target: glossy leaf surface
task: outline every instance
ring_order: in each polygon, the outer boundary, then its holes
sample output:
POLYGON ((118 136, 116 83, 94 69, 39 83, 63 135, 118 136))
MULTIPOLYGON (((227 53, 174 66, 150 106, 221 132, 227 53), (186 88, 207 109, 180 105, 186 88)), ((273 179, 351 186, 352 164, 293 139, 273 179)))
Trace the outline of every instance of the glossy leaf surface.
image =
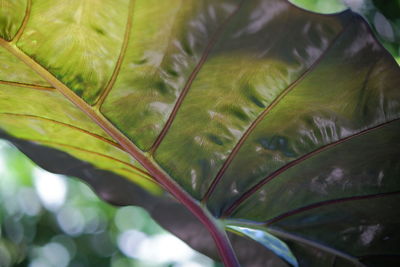
MULTIPOLYGON (((364 20, 350 11, 332 15, 319 15, 302 10, 283 0, 262 0, 242 1, 222 0, 164 1, 148 0, 126 1, 12 1, 0 10, 0 128, 16 138, 60 150, 81 161, 128 179, 163 199, 165 184, 153 173, 160 173, 198 207, 208 209, 216 220, 271 232, 301 254, 297 256, 300 266, 316 266, 309 254, 322 253, 317 258, 324 262, 342 261, 357 266, 358 259, 379 261, 379 255, 398 255, 400 214, 394 212, 400 190, 399 171, 400 131, 400 70, 393 58, 376 40, 364 20), (11 14, 9 8, 19 10, 11 14)), ((100 194, 113 183, 105 179, 92 184, 100 194)), ((111 191, 109 199, 113 202, 115 191, 111 191)), ((43 163, 48 169, 54 163, 43 163)), ((145 207, 145 202, 133 201, 145 207)))
POLYGON ((227 227, 237 233, 241 234, 255 240, 267 248, 271 250, 289 263, 293 266, 298 267, 298 263, 296 259, 286 244, 277 238, 265 231, 257 230, 243 227, 231 226, 227 227))

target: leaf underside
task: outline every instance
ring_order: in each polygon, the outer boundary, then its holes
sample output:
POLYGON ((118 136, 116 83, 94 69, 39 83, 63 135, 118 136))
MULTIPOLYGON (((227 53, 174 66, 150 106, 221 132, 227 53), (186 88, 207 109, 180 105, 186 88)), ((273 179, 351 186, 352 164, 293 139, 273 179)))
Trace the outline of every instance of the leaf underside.
MULTIPOLYGON (((387 51, 379 44, 362 18, 349 11, 333 15, 319 15, 302 10, 283 0, 234 1, 230 0, 185 0, 29 1, 17 0, 0 4, 0 128, 14 137, 65 152, 80 161, 125 178, 158 197, 165 198, 164 190, 152 176, 148 167, 141 164, 103 126, 110 125, 137 148, 184 191, 209 210, 213 216, 233 224, 272 233, 287 242, 302 266, 319 266, 316 258, 328 266, 343 266, 336 262, 344 261, 350 266, 359 260, 367 265, 376 266, 388 260, 399 263, 400 214, 396 204, 400 199, 400 119, 400 69, 387 51), (87 113, 95 114, 97 121, 87 113)), ((112 185, 105 178, 93 186, 100 192, 112 185)), ((112 202, 119 192, 110 190, 107 198, 112 202)), ((146 205, 135 200, 124 204, 146 205)), ((42 166, 49 168, 55 163, 43 162, 42 166)), ((30 155, 35 161, 35 152, 30 155)))

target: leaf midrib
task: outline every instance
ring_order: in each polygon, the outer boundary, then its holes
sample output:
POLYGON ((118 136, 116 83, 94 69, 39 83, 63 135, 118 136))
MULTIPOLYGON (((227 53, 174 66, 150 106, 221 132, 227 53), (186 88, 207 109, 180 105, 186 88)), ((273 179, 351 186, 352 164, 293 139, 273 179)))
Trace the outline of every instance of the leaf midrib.
POLYGON ((123 149, 138 161, 163 188, 171 194, 196 216, 201 223, 208 229, 214 240, 224 262, 226 262, 237 265, 236 258, 227 240, 227 236, 216 221, 214 217, 203 207, 199 205, 198 201, 190 195, 159 166, 149 154, 142 151, 129 139, 97 110, 94 109, 41 65, 18 48, 15 44, 8 42, 0 37, 0 46, 3 47, 37 73, 54 87, 71 102, 82 111, 107 133, 111 137, 120 144, 123 149))
MULTIPOLYGON (((147 157, 125 136, 112 124, 98 111, 93 108, 77 95, 69 88, 56 78, 42 66, 23 52, 15 45, 0 38, 0 46, 3 47, 37 73, 52 85, 71 102, 74 104, 88 116, 108 134, 117 141, 120 145, 122 147, 139 161, 148 161, 147 157)), ((152 168, 157 168, 157 166, 152 166, 152 168)))

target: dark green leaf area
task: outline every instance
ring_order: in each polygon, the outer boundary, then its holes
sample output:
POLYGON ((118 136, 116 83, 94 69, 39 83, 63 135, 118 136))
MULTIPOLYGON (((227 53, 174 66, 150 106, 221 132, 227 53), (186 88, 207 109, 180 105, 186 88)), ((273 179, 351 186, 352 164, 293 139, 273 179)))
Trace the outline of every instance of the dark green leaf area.
POLYGON ((333 203, 329 205, 322 206, 318 208, 318 214, 315 213, 315 209, 299 213, 272 224, 274 228, 294 233, 302 238, 317 242, 358 257, 365 255, 397 255, 400 253, 398 243, 400 237, 398 233, 397 228, 400 222, 400 213, 396 203, 400 202, 400 192, 394 194, 388 194, 369 198, 333 203))
POLYGON ((289 239, 282 238, 292 251, 296 255, 303 255, 297 258, 298 262, 299 262, 299 266, 304 267, 319 267, 323 266, 330 267, 360 267, 354 263, 330 253, 319 249, 316 247, 299 242, 294 241, 289 239))
POLYGON ((347 140, 305 160, 281 173, 266 180, 264 185, 243 203, 233 215, 233 217, 261 221, 273 220, 278 216, 295 211, 303 207, 324 201, 390 192, 400 190, 400 181, 399 177, 400 162, 396 159, 400 158, 400 144, 398 134, 400 130, 400 121, 398 120, 359 136, 347 140))
MULTIPOLYGON (((293 83, 309 70, 351 19, 350 12, 336 17, 328 17, 307 14, 284 1, 244 1, 223 27, 199 72, 196 76, 170 128, 155 154, 155 159, 179 183, 192 195, 198 199, 202 198, 229 154, 246 131, 261 113, 269 106, 293 83)), ((244 172, 249 170, 250 166, 243 169, 244 172)))
MULTIPOLYGON (((208 206, 217 217, 233 204, 261 183, 282 173, 285 175, 286 169, 307 161, 312 155, 314 169, 324 173, 334 170, 338 166, 325 164, 322 169, 319 164, 324 164, 324 160, 318 160, 322 151, 345 140, 354 138, 363 132, 400 117, 400 90, 399 92, 400 80, 399 70, 394 61, 383 48, 379 47, 366 25, 359 17, 345 29, 318 60, 317 65, 300 79, 276 105, 269 110, 243 143, 221 178, 208 202, 208 206)), ((384 144, 388 149, 387 160, 392 160, 391 147, 395 147, 398 142, 395 135, 397 130, 390 126, 388 131, 379 133, 392 136, 391 142, 377 134, 364 145, 374 145, 373 151, 365 151, 366 147, 360 147, 359 150, 350 149, 350 139, 343 146, 347 148, 341 153, 350 157, 352 153, 355 160, 361 159, 366 161, 364 166, 360 166, 354 173, 362 171, 364 167, 369 168, 373 156, 383 152, 378 145, 387 140, 384 144), (363 156, 371 152, 370 158, 363 156)), ((279 183, 282 189, 293 188, 292 181, 279 183)), ((337 154, 331 154, 331 158, 325 163, 337 158, 337 154)), ((277 205, 271 205, 270 211, 274 210, 277 205)), ((313 195, 306 195, 303 199, 309 199, 313 195)), ((351 170, 352 165, 345 168, 351 170)), ((392 166, 386 166, 389 171, 392 166)))
POLYGON ((395 255, 386 254, 382 255, 377 255, 371 254, 373 255, 367 255, 360 257, 360 261, 368 266, 375 267, 385 266, 386 267, 396 267, 400 265, 400 256, 399 254, 395 255))
POLYGON ((295 152, 290 148, 288 144, 288 140, 284 137, 280 136, 273 136, 270 138, 261 138, 256 142, 260 144, 261 144, 262 148, 273 151, 279 151, 285 156, 291 158, 296 157, 295 152))

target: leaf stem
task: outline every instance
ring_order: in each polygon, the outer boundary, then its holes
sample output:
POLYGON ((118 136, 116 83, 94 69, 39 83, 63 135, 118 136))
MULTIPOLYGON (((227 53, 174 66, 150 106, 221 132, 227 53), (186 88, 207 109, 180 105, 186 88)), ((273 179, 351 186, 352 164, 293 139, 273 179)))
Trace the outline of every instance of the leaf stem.
POLYGON ((22 51, 15 45, 8 42, 0 38, 0 45, 23 62, 47 81, 95 122, 116 141, 148 171, 155 179, 161 185, 196 216, 199 220, 209 231, 215 242, 222 261, 226 267, 239 267, 240 265, 238 261, 225 231, 209 213, 205 208, 201 207, 198 201, 193 198, 178 185, 149 155, 138 148, 118 129, 97 110, 92 107, 77 95, 73 91, 60 81, 47 70, 37 62, 22 51))

